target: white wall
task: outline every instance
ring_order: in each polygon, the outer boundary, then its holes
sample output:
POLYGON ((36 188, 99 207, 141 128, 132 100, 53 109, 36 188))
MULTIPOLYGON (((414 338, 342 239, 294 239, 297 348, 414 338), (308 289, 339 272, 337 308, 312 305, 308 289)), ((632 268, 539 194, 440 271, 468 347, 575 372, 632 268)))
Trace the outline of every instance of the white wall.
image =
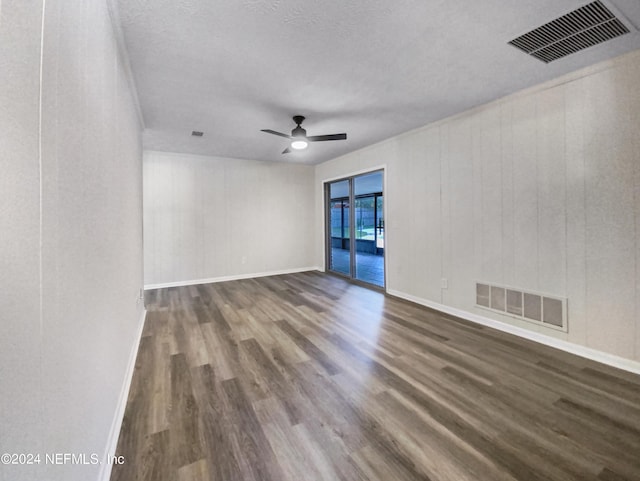
MULTIPOLYGON (((24 2, 3 0, 0 12, 0 327, 2 331, 0 338, 0 453, 43 451, 41 436, 43 423, 41 357, 43 340, 39 334, 40 318, 39 158, 38 154, 40 41, 41 29, 41 2, 24 2)), ((0 465, 0 481, 35 479, 33 473, 21 466, 11 467, 0 465)))
POLYGON ((142 281, 142 178, 140 128, 131 93, 104 1, 47 1, 43 23, 43 0, 2 0, 0 15, 0 249, 0 453, 41 453, 39 466, 0 466, 0 480, 14 481, 40 479, 74 481, 97 479, 101 466, 46 465, 44 453, 104 454, 115 415, 131 351, 135 343, 143 307, 137 300, 142 281))
POLYGON ((157 152, 144 152, 144 182, 145 286, 196 281, 312 268, 315 249, 313 234, 314 218, 314 168, 310 166, 157 152))
MULTIPOLYGON (((317 166, 316 171, 316 239, 323 239, 322 181, 386 163, 388 217, 385 221, 388 290, 485 316, 627 359, 640 361, 640 87, 640 51, 590 68, 317 166), (568 334, 474 308, 476 279, 568 297, 569 330, 568 334), (440 289, 440 278, 448 278, 448 289, 440 289)), ((316 264, 324 265, 323 245, 316 246, 316 264)))

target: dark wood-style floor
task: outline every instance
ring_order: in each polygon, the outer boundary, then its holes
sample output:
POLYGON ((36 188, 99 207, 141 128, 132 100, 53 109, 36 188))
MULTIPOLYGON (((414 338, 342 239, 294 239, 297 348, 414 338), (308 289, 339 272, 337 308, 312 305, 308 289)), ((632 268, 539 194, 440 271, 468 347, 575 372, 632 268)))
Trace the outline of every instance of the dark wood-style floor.
POLYGON ((146 480, 160 481, 241 480, 303 481, 368 480, 401 481, 417 480, 500 481, 640 480, 640 377, 461 320, 348 283, 336 277, 312 272, 147 292, 148 312, 117 452, 126 458, 125 464, 113 467, 113 481, 146 480))

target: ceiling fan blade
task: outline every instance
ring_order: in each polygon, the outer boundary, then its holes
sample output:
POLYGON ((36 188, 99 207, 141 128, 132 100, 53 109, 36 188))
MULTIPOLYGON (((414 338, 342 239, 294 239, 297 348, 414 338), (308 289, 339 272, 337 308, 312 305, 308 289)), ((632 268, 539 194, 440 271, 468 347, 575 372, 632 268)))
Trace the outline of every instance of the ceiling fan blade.
POLYGON ((288 148, 286 148, 282 153, 282 154, 286 154, 291 152, 292 151, 288 148))
POLYGON ((328 141, 339 140, 343 140, 347 139, 347 134, 345 133, 342 133, 338 134, 333 134, 325 135, 311 136, 307 137, 308 142, 328 141))
POLYGON ((268 129, 262 129, 261 131, 275 135, 291 139, 292 138, 290 135, 282 133, 268 129))

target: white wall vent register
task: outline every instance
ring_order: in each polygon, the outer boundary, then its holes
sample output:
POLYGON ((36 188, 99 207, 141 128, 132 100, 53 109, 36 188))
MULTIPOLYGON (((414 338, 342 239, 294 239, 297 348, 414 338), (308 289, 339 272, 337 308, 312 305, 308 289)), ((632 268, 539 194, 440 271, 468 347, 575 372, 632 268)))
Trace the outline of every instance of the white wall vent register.
POLYGON ((517 288, 497 285, 489 283, 476 282, 476 306, 487 309, 555 329, 567 332, 568 328, 567 317, 567 298, 545 294, 517 288))

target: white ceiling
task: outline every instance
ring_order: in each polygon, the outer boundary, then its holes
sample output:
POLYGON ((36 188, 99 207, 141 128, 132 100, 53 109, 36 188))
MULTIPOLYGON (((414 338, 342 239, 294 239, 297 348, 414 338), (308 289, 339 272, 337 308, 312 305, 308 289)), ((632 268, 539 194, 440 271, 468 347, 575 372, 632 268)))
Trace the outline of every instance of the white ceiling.
MULTIPOLYGON (((510 40, 590 1, 575 0, 115 0, 145 121, 144 145, 146 149, 274 161, 289 161, 312 164, 324 161, 591 64, 640 48, 640 35, 637 31, 545 65, 506 43, 510 40), (261 132, 264 128, 288 133, 295 126, 290 117, 296 114, 308 117, 303 125, 311 135, 347 132, 349 140, 311 144, 307 150, 281 156, 288 140, 261 132), (203 138, 191 137, 192 130, 204 131, 203 138)), ((636 0, 602 0, 630 26, 640 26, 640 2, 636 0)))

